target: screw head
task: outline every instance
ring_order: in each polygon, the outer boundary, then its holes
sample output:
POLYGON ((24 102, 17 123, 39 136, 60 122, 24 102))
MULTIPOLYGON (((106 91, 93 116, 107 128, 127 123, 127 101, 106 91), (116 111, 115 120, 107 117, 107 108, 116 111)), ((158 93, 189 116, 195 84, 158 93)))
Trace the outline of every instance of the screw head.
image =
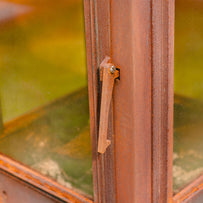
POLYGON ((114 65, 110 67, 110 73, 113 74, 115 73, 116 69, 116 67, 114 65))

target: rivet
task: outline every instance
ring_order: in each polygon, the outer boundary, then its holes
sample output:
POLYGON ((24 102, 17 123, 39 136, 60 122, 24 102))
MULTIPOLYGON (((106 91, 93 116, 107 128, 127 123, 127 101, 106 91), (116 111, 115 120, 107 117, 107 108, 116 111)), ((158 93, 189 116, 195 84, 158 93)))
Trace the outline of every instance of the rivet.
POLYGON ((114 65, 110 67, 110 73, 113 74, 115 73, 116 69, 116 67, 114 65))

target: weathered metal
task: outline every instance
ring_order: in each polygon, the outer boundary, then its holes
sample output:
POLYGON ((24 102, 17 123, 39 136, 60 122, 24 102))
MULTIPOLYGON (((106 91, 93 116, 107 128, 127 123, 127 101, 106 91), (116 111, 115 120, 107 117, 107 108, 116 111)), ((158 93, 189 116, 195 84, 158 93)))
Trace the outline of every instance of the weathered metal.
POLYGON ((113 90, 115 79, 119 78, 119 70, 116 70, 116 68, 111 62, 111 61, 110 57, 106 56, 100 65, 100 79, 102 82, 102 86, 100 114, 99 134, 98 148, 98 152, 101 153, 105 153, 105 152, 107 148, 111 143, 111 142, 112 141, 107 139, 108 126, 108 122, 110 106, 111 103, 113 90))
POLYGON ((174 63, 174 0, 167 1, 163 0, 152 0, 152 29, 151 33, 152 41, 152 107, 152 175, 152 190, 153 202, 157 202, 162 203, 171 202, 173 194, 173 176, 172 172, 173 158, 173 101, 174 93, 173 94, 174 63))
POLYGON ((94 201, 100 203, 116 202, 115 166, 113 129, 112 102, 110 109, 108 123, 108 139, 111 140, 111 144, 103 155, 97 152, 98 140, 100 111, 101 91, 101 86, 99 74, 99 67, 102 61, 106 55, 111 57, 112 53, 111 46, 111 16, 110 9, 111 7, 110 0, 100 1, 84 0, 85 17, 86 37, 87 62, 88 70, 89 107, 90 109, 90 123, 92 143, 93 176, 94 190, 94 201))
POLYGON ((120 74, 122 79, 119 83, 115 84, 113 99, 114 103, 114 117, 115 121, 114 125, 115 133, 116 180, 117 203, 130 202, 151 202, 152 195, 151 182, 152 168, 151 161, 152 156, 151 145, 151 53, 151 2, 148 0, 138 0, 134 1, 130 0, 111 0, 111 13, 112 59, 114 63, 122 67, 120 74))

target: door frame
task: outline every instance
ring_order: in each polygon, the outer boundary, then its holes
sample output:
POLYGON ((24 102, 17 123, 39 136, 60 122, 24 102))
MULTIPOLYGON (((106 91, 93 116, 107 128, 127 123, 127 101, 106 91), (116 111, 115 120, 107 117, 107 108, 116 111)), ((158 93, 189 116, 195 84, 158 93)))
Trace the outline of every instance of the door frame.
POLYGON ((139 0, 135 1, 129 0, 106 0, 102 1, 94 0, 85 0, 86 26, 87 58, 89 72, 88 79, 92 86, 89 86, 90 104, 91 129, 93 148, 93 168, 95 192, 94 198, 95 202, 151 202, 151 158, 152 154, 151 149, 151 34, 151 2, 148 0, 139 0), (108 136, 113 142, 107 150, 104 155, 97 153, 97 148, 99 112, 101 88, 99 82, 99 66, 106 55, 111 57, 113 63, 120 68, 120 81, 116 82, 113 94, 113 101, 111 107, 110 114, 109 131, 108 136))
MULTIPOLYGON (((172 123, 172 83, 161 83, 161 89, 156 83, 166 78, 172 81, 173 55, 173 0, 166 4, 164 0, 92 0, 84 0, 87 57, 90 115, 90 123, 92 143, 93 169, 94 195, 94 201, 103 203, 107 202, 151 202, 152 198, 155 202, 171 198, 170 188, 172 187, 171 182, 168 185, 169 176, 171 175, 170 168, 162 168, 162 163, 170 158, 171 148, 164 151, 164 156, 159 159, 160 153, 168 143, 163 138, 169 137, 165 127, 168 126, 168 118, 172 123), (101 97, 101 86, 99 80, 99 65, 106 55, 110 56, 115 65, 120 67, 120 81, 116 82, 109 117, 109 122, 108 137, 112 140, 112 144, 107 149, 104 155, 97 153, 100 103, 101 97), (156 188, 160 187, 167 182, 167 186, 162 193, 158 193, 156 188), (167 171, 167 175, 161 178, 159 173, 155 173, 157 163, 162 175, 167 171), (158 75, 160 70, 156 67, 162 63, 166 64, 161 69, 165 74, 158 75), (154 142, 161 142, 159 150, 154 148, 154 142), (156 100, 161 102, 162 108, 156 108, 156 100), (168 94, 164 94, 164 88, 168 88, 166 92, 170 91, 170 99, 168 94), (170 108, 165 109, 165 103, 170 104, 170 108), (160 125, 160 114, 163 119, 162 125, 160 125), (160 135, 160 131, 165 131, 162 138, 160 135), (160 126, 159 130, 155 131, 155 126, 160 126), (166 26, 161 22, 167 22, 166 26), (171 17, 167 18, 170 13, 171 17)), ((24 181, 66 201, 91 202, 84 197, 68 189, 63 187, 26 167, 7 158, 2 155, 1 169, 19 178, 24 181), (38 185, 46 179, 47 183, 38 185), (54 190, 50 185, 50 183, 54 185, 54 190), (71 200, 74 196, 75 200, 71 200)))
MULTIPOLYGON (((191 200, 193 196, 201 190, 202 177, 196 180, 177 195, 173 196, 173 176, 172 172, 173 162, 173 109, 174 51, 174 27, 175 5, 174 0, 83 0, 84 4, 86 39, 90 117, 90 127, 92 143, 93 171, 94 195, 94 201, 99 203, 130 202, 152 202, 157 203, 186 202, 191 200), (111 57, 113 63, 120 68, 120 80, 115 83, 112 102, 109 115, 108 137, 112 142, 104 154, 97 153, 101 93, 102 89, 99 79, 99 66, 106 55, 111 57)), ((93 201, 80 195, 73 191, 64 187, 21 164, 0 154, 0 169, 16 177, 22 182, 26 182, 30 185, 67 202, 93 202, 93 201)))
POLYGON ((175 12, 175 0, 163 1, 165 0, 152 0, 152 110, 152 147, 153 145, 152 156, 153 163, 152 170, 152 183, 153 187, 152 194, 152 202, 187 203, 191 202, 201 194, 203 190, 203 176, 201 175, 175 195, 173 192, 173 117, 174 95, 174 34, 175 12))
MULTIPOLYGON (((89 67, 93 67, 96 81, 99 65, 106 54, 111 57, 114 64, 120 67, 120 81, 114 87, 112 111, 113 123, 114 145, 113 151, 114 157, 115 181, 115 202, 173 202, 172 179, 173 129, 173 84, 174 42, 174 0, 169 1, 161 0, 114 0, 96 1, 86 0, 86 7, 89 14, 90 24, 87 23, 87 28, 91 27, 91 33, 87 33, 87 37, 91 36, 88 44, 92 44, 92 47, 87 47, 89 51, 89 67)), ((97 183, 102 180, 96 178, 100 176, 98 172, 95 176, 97 183)), ((102 192, 98 186, 98 196, 102 196, 102 192)), ((97 139, 97 130, 93 138, 97 139)))
POLYGON ((153 202, 172 202, 173 192, 173 176, 172 172, 173 162, 173 124, 174 84, 174 28, 175 6, 175 0, 163 1, 165 0, 152 0, 152 110, 152 143, 153 147, 152 152, 153 167, 152 165, 153 175, 152 177, 153 187, 152 191, 153 195, 153 202))

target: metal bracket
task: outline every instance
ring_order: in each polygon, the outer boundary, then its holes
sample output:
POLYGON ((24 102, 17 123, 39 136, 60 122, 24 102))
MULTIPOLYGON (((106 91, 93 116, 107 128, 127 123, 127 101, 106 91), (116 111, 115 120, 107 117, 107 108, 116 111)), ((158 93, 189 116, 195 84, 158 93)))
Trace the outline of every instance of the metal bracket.
POLYGON ((103 81, 102 86, 101 104, 100 113, 100 119, 99 132, 98 151, 100 153, 104 153, 109 145, 111 144, 111 141, 107 139, 108 122, 110 106, 112 98, 113 88, 115 80, 116 79, 120 79, 120 69, 116 68, 116 66, 110 62, 112 60, 107 55, 100 65, 100 81, 103 81))

